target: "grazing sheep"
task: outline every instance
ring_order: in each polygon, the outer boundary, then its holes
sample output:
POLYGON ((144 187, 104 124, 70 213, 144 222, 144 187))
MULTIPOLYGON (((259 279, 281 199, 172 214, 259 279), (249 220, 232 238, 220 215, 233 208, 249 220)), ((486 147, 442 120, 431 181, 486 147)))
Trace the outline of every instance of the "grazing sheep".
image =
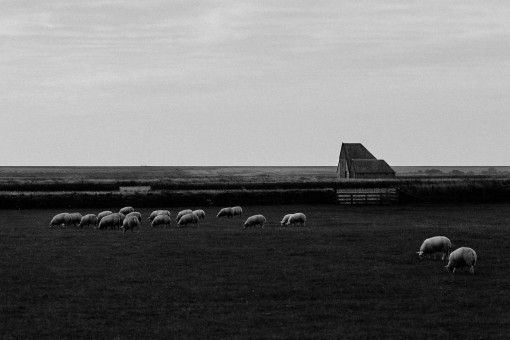
POLYGON ((289 219, 289 217, 293 214, 287 214, 287 216, 286 214, 280 222, 281 226, 286 225, 289 219))
POLYGON ((118 225, 116 229, 119 229, 122 225, 123 222, 125 218, 125 215, 121 213, 113 213, 113 215, 117 216, 120 220, 120 224, 118 225))
POLYGON ((236 206, 232 208, 233 214, 233 216, 240 216, 240 217, 242 216, 242 212, 243 212, 241 207, 240 206, 236 206))
POLYGON ((289 217, 287 222, 287 226, 294 226, 299 225, 304 227, 306 223, 306 216, 302 213, 294 213, 289 217))
POLYGON ((166 226, 170 227, 171 220, 169 215, 165 214, 162 214, 158 215, 152 220, 151 225, 153 228, 161 225, 166 228, 166 226))
POLYGON ((123 230, 124 234, 125 232, 125 231, 130 229, 133 233, 134 232, 134 228, 139 228, 141 222, 136 215, 130 215, 125 218, 121 227, 119 228, 123 230))
POLYGON ((72 212, 74 213, 70 213, 71 219, 70 225, 71 224, 73 226, 77 226, 79 225, 81 220, 83 216, 78 212, 72 212))
POLYGON ((106 216, 113 214, 113 212, 111 211, 102 211, 104 212, 100 212, 97 216, 98 221, 98 225, 102 219, 103 218, 106 216))
POLYGON ((94 214, 87 214, 81 218, 79 225, 79 228, 83 228, 84 226, 93 225, 94 228, 98 227, 97 226, 97 222, 98 220, 96 215, 94 214))
POLYGON ((192 210, 190 209, 186 209, 181 211, 177 214, 177 216, 175 220, 178 221, 182 218, 181 217, 187 214, 192 213, 192 210))
POLYGON ((117 214, 111 214, 106 216, 102 218, 98 225, 98 229, 103 230, 101 229, 106 229, 110 228, 111 229, 119 229, 122 224, 121 218, 120 214, 116 213, 117 214))
POLYGON ((191 213, 193 213, 198 216, 199 220, 204 220, 205 218, 205 212, 202 210, 195 210, 191 213))
POLYGON ((439 252, 443 253, 441 260, 445 260, 450 252, 451 246, 451 242, 447 237, 441 236, 435 236, 424 240, 420 248, 421 250, 417 253, 421 259, 425 254, 430 258, 431 253, 435 260, 435 252, 439 252))
POLYGON ((69 226, 71 223, 71 215, 68 213, 59 213, 52 218, 49 227, 51 228, 55 227, 53 226, 65 227, 69 226))
POLYGON ((197 215, 192 212, 193 213, 190 213, 183 215, 177 223, 179 227, 187 226, 189 224, 193 224, 194 226, 198 226, 199 218, 197 215))
POLYGON ((155 210, 157 211, 153 211, 150 215, 149 218, 148 218, 151 223, 157 215, 165 214, 169 216, 170 218, 170 211, 166 210, 155 210))
POLYGON ((222 217, 224 216, 228 218, 232 218, 234 215, 233 208, 229 207, 225 208, 222 208, 217 215, 217 218, 222 217))
POLYGON ((125 215, 126 218, 130 216, 136 216, 140 223, 141 225, 142 221, 142 218, 141 213, 134 211, 135 212, 131 212, 125 215))
POLYGON ((131 212, 133 212, 136 210, 133 207, 129 206, 125 207, 124 207, 119 210, 119 213, 121 213, 125 215, 126 215, 131 212))
POLYGON ((246 220, 244 224, 244 228, 250 227, 254 227, 258 225, 260 225, 261 228, 264 228, 264 224, 266 223, 266 219, 263 215, 257 214, 259 215, 254 215, 250 217, 246 220))
POLYGON ((456 268, 464 269, 464 267, 469 267, 470 273, 474 275, 474 267, 477 261, 477 255, 475 251, 471 248, 467 247, 461 247, 452 252, 449 257, 449 263, 445 267, 450 273, 454 273, 456 268))

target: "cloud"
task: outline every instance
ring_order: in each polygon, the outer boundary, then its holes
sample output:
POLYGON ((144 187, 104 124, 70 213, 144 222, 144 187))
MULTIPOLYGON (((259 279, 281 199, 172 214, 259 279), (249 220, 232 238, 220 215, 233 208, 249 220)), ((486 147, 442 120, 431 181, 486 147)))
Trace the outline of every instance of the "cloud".
MULTIPOLYGON (((354 139, 357 134, 376 140, 385 134, 375 135, 380 125, 399 121, 385 128, 398 136, 400 128, 414 125, 409 116, 423 116, 425 127, 411 130, 417 136, 423 131, 444 131, 434 128, 434 118, 443 117, 452 126, 453 115, 463 111, 470 118, 483 108, 500 113, 507 104, 502 94, 510 91, 507 72, 510 49, 507 43, 510 33, 510 5, 503 1, 421 1, 415 0, 369 1, 363 0, 333 1, 283 0, 241 1, 165 1, 161 0, 83 1, 52 0, 42 1, 5 0, 0 3, 0 43, 3 49, 0 55, 0 100, 3 106, 2 116, 13 123, 23 116, 38 115, 42 117, 109 117, 109 122, 124 116, 127 122, 143 113, 148 119, 172 124, 192 118, 208 125, 199 131, 215 130, 210 143, 226 142, 218 122, 228 121, 231 129, 252 125, 263 131, 270 121, 279 128, 299 115, 301 120, 292 124, 301 128, 315 127, 321 140, 340 138, 336 126, 347 126, 341 133, 354 139), (372 124, 373 136, 359 127, 372 124)), ((256 148, 257 134, 255 129, 237 135, 240 148, 256 148)), ((185 149, 183 136, 172 140, 176 148, 185 149)), ((469 125, 462 125, 464 136, 474 129, 469 125)), ((282 132, 282 137, 297 143, 296 139, 282 132)), ((277 142, 270 135, 266 145, 277 142)), ((278 136, 278 128, 269 131, 278 136)))

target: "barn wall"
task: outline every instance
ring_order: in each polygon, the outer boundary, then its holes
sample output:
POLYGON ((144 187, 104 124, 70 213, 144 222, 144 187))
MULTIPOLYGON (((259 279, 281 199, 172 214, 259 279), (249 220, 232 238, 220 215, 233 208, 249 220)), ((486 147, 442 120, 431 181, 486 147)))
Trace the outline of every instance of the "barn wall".
POLYGON ((395 178, 395 174, 393 173, 357 173, 351 178, 366 179, 370 179, 391 178, 395 178))
POLYGON ((348 178, 348 173, 347 162, 344 160, 346 159, 340 159, 338 168, 337 177, 338 178, 348 178), (347 176, 346 174, 347 172, 347 176))

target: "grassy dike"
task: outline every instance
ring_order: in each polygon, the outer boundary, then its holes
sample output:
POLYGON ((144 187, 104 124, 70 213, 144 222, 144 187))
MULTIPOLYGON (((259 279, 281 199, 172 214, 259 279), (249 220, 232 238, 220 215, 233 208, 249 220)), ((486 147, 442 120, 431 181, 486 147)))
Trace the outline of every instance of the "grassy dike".
POLYGON ((99 207, 107 205, 166 206, 192 205, 199 206, 207 205, 294 204, 336 204, 335 189, 399 188, 400 204, 413 203, 501 203, 510 202, 510 178, 472 177, 463 178, 371 180, 329 181, 282 181, 252 182, 248 181, 218 182, 212 181, 205 183, 192 180, 176 182, 170 181, 143 180, 117 181, 71 181, 67 182, 45 181, 38 182, 0 183, 0 208, 20 208, 99 207), (123 186, 150 186, 151 190, 147 192, 135 192, 125 193, 118 189, 123 186))

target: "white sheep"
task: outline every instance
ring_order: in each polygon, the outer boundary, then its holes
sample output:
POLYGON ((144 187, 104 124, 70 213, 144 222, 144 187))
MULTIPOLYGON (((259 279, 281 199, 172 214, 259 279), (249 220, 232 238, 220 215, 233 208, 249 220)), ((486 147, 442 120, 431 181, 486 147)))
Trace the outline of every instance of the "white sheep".
POLYGON ((205 218, 205 211, 203 210, 195 210, 191 213, 193 213, 198 216, 199 220, 204 220, 205 218))
POLYGON ((86 214, 86 215, 82 217, 79 224, 79 228, 83 228, 84 226, 93 225, 94 228, 98 227, 97 226, 97 216, 94 214, 86 214))
POLYGON ((134 229, 135 228, 139 228, 141 222, 136 215, 130 215, 125 218, 121 227, 119 228, 123 230, 124 234, 125 232, 125 231, 130 229, 133 233, 134 229))
POLYGON ((120 220, 120 224, 118 225, 116 229, 119 229, 122 225, 123 222, 125 218, 125 215, 122 213, 113 213, 113 215, 117 216, 120 220))
POLYGON ((125 215, 126 215, 131 212, 133 212, 136 210, 133 207, 129 206, 125 207, 124 207, 119 210, 119 213, 121 213, 125 215))
POLYGON ((424 240, 420 248, 420 251, 416 253, 421 258, 426 255, 430 258, 431 253, 435 260, 435 252, 442 252, 442 260, 445 260, 450 252, 451 246, 451 242, 447 237, 443 236, 435 236, 424 240))
POLYGON ((189 213, 182 216, 178 222, 178 226, 181 227, 186 226, 189 224, 193 224, 194 226, 198 226, 199 218, 197 215, 192 212, 193 213, 189 213))
POLYGON ((169 216, 166 214, 161 214, 159 215, 158 215, 152 220, 151 225, 153 228, 161 225, 166 228, 166 226, 170 226, 171 220, 170 216, 169 216))
POLYGON ((240 206, 234 206, 236 207, 232 207, 233 216, 240 216, 241 218, 243 210, 242 209, 240 206))
POLYGON ((294 213, 289 217, 287 222, 287 226, 294 226, 296 225, 305 226, 306 222, 306 216, 302 213, 294 213))
POLYGON ((106 216, 113 214, 113 212, 111 211, 105 211, 101 212, 97 215, 98 225, 102 219, 103 218, 106 216))
POLYGON ((293 214, 287 214, 287 216, 286 214, 280 222, 281 226, 285 225, 287 224, 289 217, 293 214))
POLYGON ((234 215, 233 208, 229 207, 225 208, 222 208, 219 212, 216 217, 218 218, 220 217, 224 217, 224 216, 228 218, 232 218, 234 215))
POLYGON ((98 225, 98 229, 103 230, 101 229, 106 229, 110 228, 113 229, 119 229, 122 224, 121 218, 120 214, 116 213, 117 214, 111 214, 103 217, 99 223, 98 225))
POLYGON ((474 267, 477 261, 477 255, 475 251, 471 248, 467 247, 461 247, 452 252, 449 257, 449 263, 445 267, 449 272, 453 274, 456 268, 464 269, 464 267, 469 267, 470 273, 474 275, 474 267))
POLYGON ((60 213, 56 215, 51 219, 49 227, 52 228, 55 226, 66 227, 70 225, 71 223, 71 215, 68 213, 60 213))
POLYGON ((170 211, 166 210, 155 210, 157 211, 153 211, 148 218, 151 223, 155 217, 159 215, 164 214, 168 215, 169 217, 171 216, 170 211))
POLYGON ((83 216, 78 212, 72 212, 74 213, 70 213, 71 219, 71 220, 70 224, 74 226, 78 226, 80 223, 83 216))
POLYGON ((264 224, 266 223, 266 219, 263 215, 257 214, 259 215, 254 215, 249 217, 245 222, 244 224, 244 228, 250 227, 254 227, 258 225, 260 225, 261 228, 264 228, 264 224))
POLYGON ((142 218, 141 213, 134 211, 132 212, 131 212, 125 215, 126 218, 130 216, 136 216, 140 223, 141 225, 142 221, 142 218))
POLYGON ((192 210, 190 209, 186 209, 181 211, 177 214, 175 221, 176 219, 177 223, 181 218, 183 216, 187 214, 192 213, 192 210))

